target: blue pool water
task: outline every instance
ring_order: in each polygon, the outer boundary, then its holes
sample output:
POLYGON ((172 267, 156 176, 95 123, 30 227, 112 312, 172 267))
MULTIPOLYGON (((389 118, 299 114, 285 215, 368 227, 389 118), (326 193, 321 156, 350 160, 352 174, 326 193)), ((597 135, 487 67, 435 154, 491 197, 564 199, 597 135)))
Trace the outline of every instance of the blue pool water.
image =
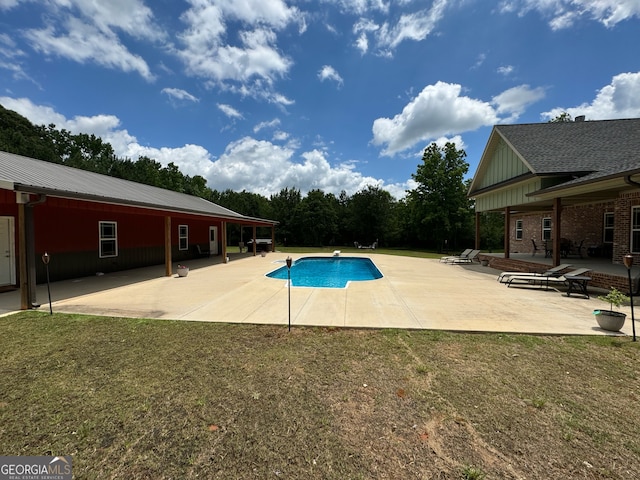
MULTIPOLYGON (((291 285, 305 287, 345 288, 348 282, 372 280, 382 278, 382 274, 369 258, 343 257, 302 257, 293 263, 291 269, 291 285)), ((287 280, 287 267, 285 265, 266 275, 267 277, 287 280)))

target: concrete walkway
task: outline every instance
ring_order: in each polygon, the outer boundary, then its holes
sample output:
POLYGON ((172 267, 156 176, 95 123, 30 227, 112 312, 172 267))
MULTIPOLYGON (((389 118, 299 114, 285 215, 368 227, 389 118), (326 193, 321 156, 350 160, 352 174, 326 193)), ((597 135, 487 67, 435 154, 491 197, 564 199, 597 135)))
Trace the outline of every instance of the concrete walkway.
MULTIPOLYGON (((609 306, 596 298, 568 297, 561 291, 526 287, 508 287, 496 281, 498 271, 478 265, 448 265, 435 260, 367 253, 352 255, 370 257, 385 276, 379 280, 351 283, 346 289, 291 288, 291 325, 423 329, 552 334, 612 335, 598 328, 592 310, 609 306)), ((74 280, 51 283, 52 311, 114 316, 217 322, 286 325, 288 321, 288 297, 286 281, 267 278, 265 274, 282 265, 288 254, 275 252, 263 257, 241 256, 224 265, 205 258, 188 262, 191 269, 187 277, 164 277, 162 266, 139 269, 74 280)), ((18 310, 20 305, 19 291, 0 293, 0 314, 18 310)), ((37 294, 41 312, 49 310, 46 285, 39 285, 37 294)), ((620 309, 628 315, 622 334, 632 335, 631 314, 629 307, 620 309)), ((293 259, 312 255, 291 255, 293 259)))

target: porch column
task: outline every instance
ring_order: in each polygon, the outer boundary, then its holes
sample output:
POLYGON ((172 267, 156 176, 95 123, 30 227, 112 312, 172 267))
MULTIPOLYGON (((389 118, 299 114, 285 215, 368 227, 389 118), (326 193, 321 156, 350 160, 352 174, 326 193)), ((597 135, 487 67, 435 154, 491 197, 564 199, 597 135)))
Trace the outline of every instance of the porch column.
POLYGON ((18 204, 18 239, 19 261, 19 278, 20 290, 21 310, 26 310, 30 308, 28 285, 28 274, 26 246, 26 237, 25 204, 18 204))
POLYGON ((255 225, 253 225, 253 230, 252 234, 253 242, 252 241, 253 249, 253 256, 256 256, 257 249, 256 246, 256 231, 257 229, 255 225))
POLYGON ((272 225, 271 229, 272 231, 272 236, 271 234, 272 242, 272 252, 275 252, 275 225, 272 225))
POLYGON ((226 263, 227 253, 227 222, 223 221, 222 220, 221 227, 222 233, 221 238, 222 236, 222 253, 223 263, 226 263))
POLYGON ((474 248, 476 249, 480 249, 480 218, 481 218, 480 214, 477 210, 475 213, 475 241, 474 239, 475 244, 474 248))
POLYGON ((171 217, 166 215, 165 220, 165 230, 164 234, 165 252, 165 276, 172 276, 172 259, 171 236, 171 217))
POLYGON ((504 214, 505 217, 504 222, 504 258, 506 259, 510 258, 510 207, 505 207, 504 214))
POLYGON ((561 262, 561 208, 561 198, 555 198, 553 206, 553 258, 553 266, 558 266, 561 262))

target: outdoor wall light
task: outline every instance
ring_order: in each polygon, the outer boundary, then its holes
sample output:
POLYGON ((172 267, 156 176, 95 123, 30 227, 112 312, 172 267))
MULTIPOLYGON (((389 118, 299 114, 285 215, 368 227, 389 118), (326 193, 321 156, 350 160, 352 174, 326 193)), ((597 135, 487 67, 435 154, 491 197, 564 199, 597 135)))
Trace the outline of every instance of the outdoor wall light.
POLYGON ((634 343, 636 341, 635 320, 634 315, 633 292, 633 288, 631 276, 631 269, 633 265, 634 261, 633 255, 628 254, 623 257, 623 262, 628 272, 629 292, 631 311, 632 325, 633 339, 634 343))

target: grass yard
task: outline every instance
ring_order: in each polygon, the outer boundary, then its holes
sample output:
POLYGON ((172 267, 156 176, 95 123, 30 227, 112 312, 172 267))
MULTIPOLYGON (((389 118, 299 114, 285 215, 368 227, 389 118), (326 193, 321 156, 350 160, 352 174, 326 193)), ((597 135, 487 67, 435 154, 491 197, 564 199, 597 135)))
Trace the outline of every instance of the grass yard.
POLYGON ((640 479, 640 347, 627 338, 599 337, 548 337, 415 331, 294 328, 290 333, 283 327, 95 317, 27 311, 1 319, 0 455, 73 455, 74 478, 186 478, 242 479, 253 478, 339 479, 404 478, 447 479, 640 479))

